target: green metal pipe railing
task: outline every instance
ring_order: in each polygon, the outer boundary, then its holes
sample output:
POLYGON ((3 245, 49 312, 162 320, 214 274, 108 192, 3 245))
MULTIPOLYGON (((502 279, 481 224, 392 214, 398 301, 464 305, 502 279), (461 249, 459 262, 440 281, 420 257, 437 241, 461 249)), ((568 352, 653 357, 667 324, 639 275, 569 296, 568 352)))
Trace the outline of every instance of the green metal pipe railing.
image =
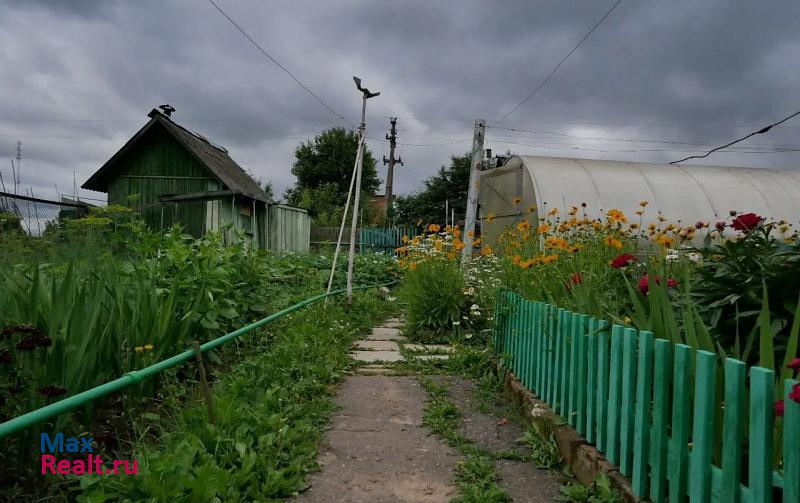
MULTIPOLYGON (((70 411, 105 396, 119 391, 152 377, 165 370, 188 361, 194 357, 194 352, 191 348, 185 351, 147 367, 126 373, 121 377, 71 396, 36 410, 32 411, 0 424, 0 439, 14 434, 66 412, 70 411)), ((200 345, 202 353, 215 348, 280 318, 330 296, 344 293, 346 289, 341 289, 311 297, 260 320, 200 345)), ((387 283, 355 287, 355 291, 394 285, 397 281, 387 283)))

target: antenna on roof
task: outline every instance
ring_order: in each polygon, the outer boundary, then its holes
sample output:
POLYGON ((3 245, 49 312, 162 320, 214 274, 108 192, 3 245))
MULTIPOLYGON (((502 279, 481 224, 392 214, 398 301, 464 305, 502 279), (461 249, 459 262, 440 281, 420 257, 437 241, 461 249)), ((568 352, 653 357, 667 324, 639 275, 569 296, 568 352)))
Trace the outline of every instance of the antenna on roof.
POLYGON ((167 117, 171 117, 171 114, 177 110, 169 104, 165 104, 158 107, 158 108, 162 110, 163 114, 167 116, 167 117))

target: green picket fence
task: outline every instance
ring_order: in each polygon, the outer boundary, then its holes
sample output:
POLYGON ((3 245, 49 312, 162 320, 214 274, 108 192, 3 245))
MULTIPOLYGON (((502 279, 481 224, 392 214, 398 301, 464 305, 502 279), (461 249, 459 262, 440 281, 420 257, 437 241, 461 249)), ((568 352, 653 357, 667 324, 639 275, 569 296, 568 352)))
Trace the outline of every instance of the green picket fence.
POLYGON ((494 331, 495 350, 505 357, 503 362, 529 390, 548 403, 550 407, 632 481, 634 495, 656 502, 731 503, 772 503, 774 493, 782 503, 800 503, 800 404, 787 398, 794 381, 786 381, 784 392, 785 406, 782 453, 773 453, 775 376, 772 370, 756 367, 748 369, 743 362, 728 358, 720 371, 715 354, 653 337, 653 333, 616 325, 541 302, 529 301, 506 291, 498 299, 494 331), (720 397, 724 407, 714 407, 720 397))

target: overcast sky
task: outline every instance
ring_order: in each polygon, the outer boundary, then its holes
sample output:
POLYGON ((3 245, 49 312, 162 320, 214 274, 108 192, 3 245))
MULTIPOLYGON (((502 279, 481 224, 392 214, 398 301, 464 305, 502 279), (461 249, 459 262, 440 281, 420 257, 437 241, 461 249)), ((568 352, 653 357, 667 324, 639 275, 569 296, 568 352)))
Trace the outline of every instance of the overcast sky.
MULTIPOLYGON (((166 102, 177 108, 174 120, 227 147, 233 158, 265 180, 273 180, 279 195, 294 181, 290 172, 295 146, 327 127, 345 125, 260 53, 206 0, 140 1, 0 0, 0 169, 8 189, 17 140, 23 140, 22 185, 43 198, 73 191, 73 172, 79 186, 146 123, 148 110, 166 102)), ((410 193, 450 157, 469 150, 474 119, 497 120, 527 95, 609 8, 613 1, 321 1, 216 0, 260 44, 339 113, 357 123, 361 102, 350 77, 360 75, 366 86, 383 94, 368 103, 369 146, 378 158, 389 153, 385 137, 390 116, 398 116, 398 150, 406 165, 396 170, 395 192, 410 193)), ((624 0, 606 22, 572 55, 545 88, 502 123, 487 132, 487 148, 524 154, 648 161, 672 161, 746 134, 800 109, 800 1, 786 0, 765 2, 708 0, 648 2, 624 0)), ((763 167, 800 168, 800 152, 771 152, 776 147, 799 148, 800 117, 745 143, 735 152, 716 154, 703 163, 763 167)), ((87 197, 104 197, 98 193, 81 191, 87 197)))

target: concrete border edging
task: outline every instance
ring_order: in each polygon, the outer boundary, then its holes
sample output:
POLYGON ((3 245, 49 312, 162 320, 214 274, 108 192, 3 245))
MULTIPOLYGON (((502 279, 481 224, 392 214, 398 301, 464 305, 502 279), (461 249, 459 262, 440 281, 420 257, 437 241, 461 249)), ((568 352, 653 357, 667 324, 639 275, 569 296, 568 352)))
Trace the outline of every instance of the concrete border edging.
POLYGON ((526 413, 522 415, 528 423, 532 421, 531 411, 537 409, 545 411, 537 417, 542 417, 549 422, 552 428, 558 448, 566 464, 581 483, 591 485, 599 473, 604 473, 609 477, 614 488, 618 490, 626 503, 639 503, 645 501, 634 496, 630 479, 621 474, 618 468, 607 461, 603 454, 598 451, 582 437, 571 427, 557 422, 556 418, 560 418, 552 411, 547 403, 540 400, 535 394, 528 390, 510 370, 503 366, 495 358, 495 370, 498 374, 503 375, 503 391, 506 397, 526 413))

